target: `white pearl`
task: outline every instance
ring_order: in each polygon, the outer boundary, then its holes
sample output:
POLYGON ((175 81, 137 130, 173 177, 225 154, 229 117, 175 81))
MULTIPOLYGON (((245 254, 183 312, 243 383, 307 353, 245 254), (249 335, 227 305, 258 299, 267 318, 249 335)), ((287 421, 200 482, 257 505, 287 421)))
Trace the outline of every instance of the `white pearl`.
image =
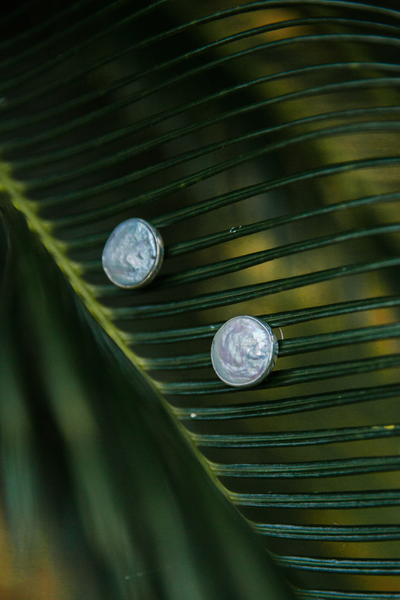
POLYGON ((136 218, 132 218, 123 222, 114 229, 105 245, 102 256, 103 269, 110 280, 116 285, 123 288, 137 288, 149 283, 155 276, 161 267, 164 250, 162 238, 157 230, 144 220, 136 218))
POLYGON ((229 320, 219 329, 214 338, 211 350, 211 358, 214 369, 220 379, 227 384, 234 387, 247 387, 255 385, 260 382, 273 370, 278 354, 278 341, 271 328, 259 319, 249 316, 238 316, 229 320))

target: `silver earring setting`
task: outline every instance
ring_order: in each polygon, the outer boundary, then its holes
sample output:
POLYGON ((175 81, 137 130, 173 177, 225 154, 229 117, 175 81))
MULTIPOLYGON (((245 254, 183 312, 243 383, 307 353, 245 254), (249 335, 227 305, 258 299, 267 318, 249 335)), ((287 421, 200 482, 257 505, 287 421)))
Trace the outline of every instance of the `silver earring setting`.
POLYGON ((164 244, 159 232, 147 222, 138 218, 132 218, 123 222, 115 228, 105 244, 102 256, 103 268, 110 281, 119 287, 132 289, 142 287, 152 281, 161 267, 164 253, 164 244))
POLYGON ((273 369, 278 355, 278 341, 270 326, 255 317, 243 315, 235 317, 227 321, 217 332, 213 340, 211 350, 211 357, 213 368, 220 379, 229 386, 242 388, 256 385, 265 379, 273 369))

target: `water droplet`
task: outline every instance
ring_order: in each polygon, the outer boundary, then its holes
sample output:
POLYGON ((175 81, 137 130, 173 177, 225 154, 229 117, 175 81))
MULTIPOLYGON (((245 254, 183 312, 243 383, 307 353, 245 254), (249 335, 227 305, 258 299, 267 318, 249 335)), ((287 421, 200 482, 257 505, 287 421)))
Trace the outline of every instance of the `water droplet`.
POLYGON ((190 414, 191 419, 192 418, 196 418, 197 416, 197 414, 193 412, 190 414))

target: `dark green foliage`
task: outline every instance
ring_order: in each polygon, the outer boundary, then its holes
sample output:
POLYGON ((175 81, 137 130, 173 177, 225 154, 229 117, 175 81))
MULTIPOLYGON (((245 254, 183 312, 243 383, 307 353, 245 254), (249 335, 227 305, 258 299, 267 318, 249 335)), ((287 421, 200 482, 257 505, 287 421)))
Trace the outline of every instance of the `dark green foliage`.
POLYGON ((192 3, 179 0, 53 3, 37 0, 3 15, 0 70, 1 117, 1 206, 10 242, 2 289, 1 401, 0 416, 4 505, 18 553, 24 561, 43 545, 54 548, 56 559, 68 563, 73 595, 91 598, 289 598, 281 572, 297 597, 342 600, 399 598, 399 375, 400 154, 399 133, 400 13, 394 3, 356 3, 330 0, 192 3), (264 318, 281 338, 277 367, 264 383, 245 392, 228 388, 212 372, 209 351, 212 335, 225 320, 240 313, 264 318), (108 282, 101 268, 101 251, 111 230, 123 219, 136 216, 150 220, 166 240, 165 263, 152 285, 139 291, 120 290, 108 282))

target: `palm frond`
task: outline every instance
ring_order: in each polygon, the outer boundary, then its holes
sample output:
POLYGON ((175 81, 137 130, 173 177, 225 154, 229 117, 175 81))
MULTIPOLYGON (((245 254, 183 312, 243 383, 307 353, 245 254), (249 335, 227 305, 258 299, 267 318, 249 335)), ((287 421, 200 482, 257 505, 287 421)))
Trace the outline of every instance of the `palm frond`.
POLYGON ((67 537, 71 534, 88 573, 96 573, 85 589, 87 597, 200 598, 272 598, 399 599, 399 376, 399 132, 400 12, 390 4, 322 0, 192 3, 170 0, 100 3, 85 0, 58 8, 43 0, 30 2, 3 17, 0 121, 2 206, 9 238, 9 254, 3 285, 2 327, 4 339, 0 425, 3 450, 3 493, 7 514, 20 547, 38 544, 47 528, 62 540, 60 555, 69 557, 67 537), (263 318, 280 336, 277 367, 264 383, 245 392, 229 388, 211 371, 210 340, 223 322, 239 313, 263 318), (124 218, 146 218, 161 231, 166 246, 163 270, 150 286, 135 292, 111 286, 101 269, 101 251, 112 229, 124 218), (286 588, 273 566, 282 571, 292 590, 286 588))

